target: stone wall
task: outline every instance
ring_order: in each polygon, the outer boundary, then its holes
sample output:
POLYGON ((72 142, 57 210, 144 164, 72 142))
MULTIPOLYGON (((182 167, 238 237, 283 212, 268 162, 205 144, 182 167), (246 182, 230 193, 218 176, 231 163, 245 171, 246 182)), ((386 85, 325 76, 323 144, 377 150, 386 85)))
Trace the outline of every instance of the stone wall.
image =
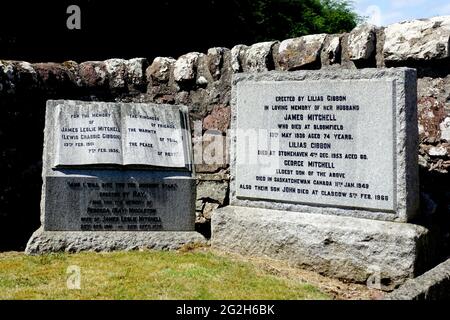
POLYGON ((31 64, 26 62, 0 60, 0 148, 2 155, 0 162, 0 248, 21 248, 39 223, 40 178, 45 104, 46 99, 68 99, 175 103, 189 105, 197 179, 197 223, 199 230, 208 235, 210 215, 213 209, 227 205, 229 188, 227 129, 230 122, 230 88, 232 74, 241 72, 284 71, 322 69, 352 69, 406 66, 418 69, 419 128, 420 134, 419 162, 421 173, 421 194, 423 218, 419 223, 435 226, 441 235, 444 252, 449 253, 450 221, 450 87, 450 16, 391 25, 385 28, 363 25, 346 34, 318 34, 280 41, 271 41, 247 45, 237 45, 232 48, 211 48, 206 53, 190 52, 177 58, 159 57, 150 62, 143 58, 127 60, 115 59, 100 61, 31 64))
POLYGON ((399 288, 386 296, 384 300, 450 300, 450 259, 449 259, 418 277, 407 281, 399 288))

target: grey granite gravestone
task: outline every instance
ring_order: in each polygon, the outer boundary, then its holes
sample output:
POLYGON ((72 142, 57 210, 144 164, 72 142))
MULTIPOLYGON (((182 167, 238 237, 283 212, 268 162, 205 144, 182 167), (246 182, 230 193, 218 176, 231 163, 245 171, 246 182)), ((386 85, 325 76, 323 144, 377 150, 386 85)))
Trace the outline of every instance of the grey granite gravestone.
POLYGON ((295 263, 328 275, 362 282, 373 276, 373 270, 380 270, 386 289, 397 285, 420 271, 426 258, 422 249, 428 236, 428 229, 407 223, 418 216, 419 200, 417 152, 418 145, 416 93, 416 72, 412 68, 370 70, 275 72, 235 75, 232 88, 231 163, 230 206, 216 210, 212 217, 212 245, 245 254, 264 255, 291 260, 295 263))
POLYGON ((191 144, 187 108, 183 106, 130 103, 117 103, 66 101, 47 101, 43 159, 43 180, 41 210, 41 228, 34 233, 27 246, 26 252, 31 253, 50 251, 95 249, 100 250, 127 249, 140 247, 157 248, 177 248, 187 243, 204 241, 203 237, 195 231, 195 181, 192 163, 191 144))

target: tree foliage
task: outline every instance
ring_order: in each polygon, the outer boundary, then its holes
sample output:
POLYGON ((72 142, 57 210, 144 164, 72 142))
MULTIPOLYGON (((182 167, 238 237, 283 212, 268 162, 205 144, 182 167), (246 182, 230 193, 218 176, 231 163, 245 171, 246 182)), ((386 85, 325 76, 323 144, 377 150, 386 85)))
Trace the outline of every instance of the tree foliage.
POLYGON ((340 33, 349 31, 355 27, 360 18, 356 13, 352 11, 351 3, 346 0, 234 0, 228 1, 234 7, 235 13, 230 15, 235 17, 233 22, 235 31, 241 33, 241 36, 254 41, 273 40, 277 40, 310 34, 323 33, 340 33))
POLYGON ((314 33, 339 33, 352 30, 359 18, 352 10, 349 0, 155 0, 133 0, 121 1, 99 0, 50 0, 28 1, 25 6, 20 0, 2 2, 2 12, 9 13, 2 15, 0 22, 0 53, 2 59, 18 59, 34 61, 101 60, 116 57, 130 58, 141 56, 151 59, 156 56, 177 56, 192 51, 206 52, 209 48, 218 46, 230 48, 239 43, 250 45, 259 41, 280 40, 314 33), (81 30, 68 30, 66 22, 68 5, 77 4, 81 9, 81 30))

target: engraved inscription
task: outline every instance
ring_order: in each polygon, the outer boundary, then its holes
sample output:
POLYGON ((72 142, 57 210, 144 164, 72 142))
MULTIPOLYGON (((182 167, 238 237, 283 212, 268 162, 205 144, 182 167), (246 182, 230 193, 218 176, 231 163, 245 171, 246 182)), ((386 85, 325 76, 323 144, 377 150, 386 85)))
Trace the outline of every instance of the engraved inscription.
POLYGON ((236 168, 236 196, 243 198, 264 199, 312 205, 364 208, 392 212, 395 208, 395 198, 394 109, 393 100, 395 84, 393 80, 368 81, 364 80, 347 80, 341 81, 256 82, 239 83, 237 89, 236 168), (378 103, 373 103, 374 94, 378 103))
POLYGON ((156 180, 128 178, 100 178, 60 177, 47 177, 46 182, 47 187, 46 202, 46 230, 102 231, 144 231, 177 230, 176 222, 171 219, 173 206, 177 206, 182 210, 189 212, 189 201, 182 197, 178 197, 184 186, 179 184, 194 183, 189 179, 172 179, 156 180), (171 206, 166 205, 171 200, 171 206))
POLYGON ((187 158, 184 143, 186 116, 183 112, 170 108, 157 107, 138 104, 100 104, 95 103, 82 105, 57 105, 55 113, 57 128, 55 132, 56 146, 55 166, 76 165, 142 165, 181 168, 186 167, 189 162, 187 158))

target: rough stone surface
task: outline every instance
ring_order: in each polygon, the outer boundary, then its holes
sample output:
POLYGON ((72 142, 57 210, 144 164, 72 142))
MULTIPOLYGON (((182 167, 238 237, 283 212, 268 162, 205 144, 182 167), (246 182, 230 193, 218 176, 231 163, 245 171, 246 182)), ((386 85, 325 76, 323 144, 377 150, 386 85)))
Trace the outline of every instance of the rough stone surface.
POLYGON ((446 117, 440 125, 441 135, 441 139, 445 140, 449 142, 450 142, 450 117, 446 117))
POLYGON ((68 60, 63 62, 62 65, 67 68, 67 69, 78 77, 79 69, 79 64, 77 62, 72 60, 68 60))
POLYGON ((204 86, 208 84, 208 80, 203 76, 201 76, 197 78, 196 83, 196 84, 200 86, 204 86))
POLYGON ((59 90, 66 90, 72 88, 72 89, 77 87, 75 76, 63 65, 55 63, 37 63, 32 65, 32 68, 36 71, 41 87, 45 88, 49 93, 53 93, 59 90))
MULTIPOLYGON (((379 69, 370 69, 354 71, 349 70, 329 71, 299 71, 286 73, 278 72, 272 72, 234 75, 232 97, 232 112, 231 133, 245 132, 239 129, 253 129, 258 130, 271 129, 269 120, 263 127, 257 126, 251 126, 256 116, 246 117, 239 127, 239 103, 243 104, 243 110, 248 111, 255 106, 253 102, 264 103, 271 103, 261 98, 262 92, 268 93, 270 84, 276 85, 284 81, 288 87, 279 86, 273 89, 283 96, 289 95, 297 80, 300 86, 302 81, 307 82, 308 86, 302 88, 314 87, 315 81, 333 81, 340 85, 349 80, 355 81, 360 80, 364 85, 360 92, 364 93, 381 80, 390 82, 395 81, 395 89, 392 93, 396 100, 378 101, 384 104, 386 108, 394 108, 393 119, 388 121, 393 124, 395 140, 389 137, 384 138, 385 143, 389 142, 393 143, 393 151, 391 155, 396 154, 395 161, 384 160, 386 172, 390 172, 390 186, 396 200, 392 208, 378 207, 370 207, 362 206, 358 208, 348 199, 333 207, 324 207, 324 202, 315 203, 312 197, 302 203, 300 194, 290 199, 274 197, 269 192, 256 194, 253 189, 239 188, 245 181, 237 177, 237 163, 240 163, 240 171, 245 176, 255 179, 255 174, 251 175, 247 172, 260 170, 256 161, 265 161, 265 169, 270 169, 267 160, 251 158, 251 162, 245 162, 245 151, 239 150, 235 143, 231 143, 231 162, 230 201, 232 205, 259 207, 292 211, 325 213, 350 216, 363 218, 405 222, 414 219, 419 212, 418 207, 418 196, 419 188, 417 160, 418 138, 417 126, 416 89, 415 91, 416 77, 415 70, 404 68, 379 69), (261 82, 265 87, 261 90, 257 90, 252 87, 261 82), (340 208, 345 205, 348 209, 340 208), (243 97, 239 92, 245 93, 243 97), (244 89, 239 91, 239 86, 244 89)), ((376 184, 383 187, 386 177, 380 177, 376 184)), ((234 141, 240 135, 232 135, 229 140, 234 141)), ((326 96, 330 91, 325 90, 321 93, 326 96)), ((364 103, 369 109, 372 103, 364 103)), ((267 187, 267 183, 257 183, 267 187)), ((347 90, 352 90, 351 84, 347 90)), ((259 173, 257 175, 271 175, 259 173)), ((300 175, 296 178, 304 179, 300 175)), ((263 113, 257 113, 262 117, 263 113)))
POLYGON ((208 202, 204 204, 203 211, 203 217, 206 219, 210 220, 213 212, 215 212, 213 211, 219 207, 219 204, 215 203, 208 203, 208 202))
POLYGON ((431 156, 435 156, 439 157, 446 156, 448 153, 447 148, 444 147, 444 146, 441 146, 437 147, 431 147, 428 152, 429 155, 431 156))
POLYGON ((143 58, 135 58, 127 60, 126 60, 125 64, 127 69, 127 76, 128 84, 132 86, 141 87, 145 86, 145 71, 148 65, 148 63, 147 59, 143 58))
MULTIPOLYGON (((38 86, 38 76, 31 63, 21 61, 17 61, 13 62, 15 69, 16 77, 15 75, 16 85, 16 89, 21 90, 23 92, 27 90, 34 89, 38 86)), ((71 72, 71 70, 68 71, 71 72)))
MULTIPOLYGON (((438 98, 440 101, 440 98, 446 98, 441 95, 446 93, 445 92, 445 83, 443 78, 422 77, 424 78, 418 78, 418 96, 423 97, 431 97, 438 98)), ((449 94, 447 94, 448 98, 449 94)))
POLYGON ((174 78, 176 82, 189 81, 195 79, 196 73, 197 64, 199 57, 203 54, 196 52, 193 52, 180 56, 175 63, 174 68, 174 78))
POLYGON ((281 42, 278 51, 278 61, 282 70, 295 70, 305 66, 317 63, 320 59, 320 54, 327 34, 318 34, 316 35, 310 35, 292 39, 288 39, 281 42))
POLYGON ((398 289, 394 291, 385 297, 385 300, 450 300, 450 258, 444 262, 420 276, 409 280, 398 289))
POLYGON ((235 45, 231 50, 231 66, 234 73, 241 72, 242 70, 242 66, 245 53, 245 51, 249 48, 245 45, 235 45))
POLYGON ((9 61, 0 61, 0 93, 5 94, 13 94, 15 91, 15 85, 14 81, 15 77, 15 69, 13 63, 9 61))
POLYGON ((102 87, 109 85, 109 81, 108 72, 106 68, 106 64, 104 62, 96 61, 87 61, 89 62, 84 62, 79 65, 79 74, 81 81, 83 85, 89 88, 102 87))
MULTIPOLYGON (((419 99, 426 98, 434 98, 439 102, 444 104, 444 108, 448 111, 450 111, 450 76, 446 76, 448 77, 442 78, 441 77, 437 78, 424 77, 418 79, 418 95, 419 99)), ((419 111, 421 107, 419 103, 419 111)))
POLYGON ((215 130, 208 130, 200 139, 196 139, 194 142, 195 167, 197 172, 215 172, 228 166, 227 155, 228 153, 226 141, 226 137, 219 131, 215 130))
POLYGON ((126 86, 127 71, 126 60, 122 59, 109 59, 104 61, 107 73, 108 73, 110 82, 110 87, 113 89, 124 89, 126 86))
POLYGON ((348 38, 348 46, 349 56, 350 60, 367 60, 375 53, 376 26, 368 24, 362 24, 351 31, 348 38))
POLYGON ((245 255, 264 257, 268 256, 275 259, 287 260, 297 266, 315 271, 328 276, 363 283, 376 275, 373 270, 378 270, 383 290, 391 290, 423 271, 427 244, 428 230, 416 225, 342 217, 241 207, 229 206, 215 210, 212 217, 212 232, 211 245, 216 248, 245 255))
POLYGON ((341 48, 340 37, 338 36, 334 36, 330 41, 329 45, 326 48, 326 53, 328 60, 330 64, 333 64, 338 62, 338 56, 339 58, 341 52, 341 48))
POLYGON ((194 232, 172 232, 168 231, 148 232, 132 232, 126 231, 104 232, 88 232, 90 231, 76 232, 44 231, 40 228, 32 236, 29 241, 25 252, 28 254, 39 254, 53 252, 107 251, 120 250, 154 249, 161 250, 177 250, 185 245, 196 244, 206 244, 206 240, 200 233, 194 232))
POLYGON ((226 172, 228 171, 223 170, 223 171, 216 173, 200 173, 196 174, 196 176, 197 180, 202 181, 200 180, 207 181, 225 181, 230 179, 229 174, 226 172))
POLYGON ((422 60, 439 59, 445 58, 450 56, 449 46, 450 36, 450 16, 435 17, 430 19, 416 20, 389 25, 385 30, 386 37, 384 47, 384 60, 389 61, 422 60))
POLYGON ((212 200, 220 204, 224 204, 224 201, 227 195, 228 187, 228 183, 221 181, 199 181, 197 188, 197 199, 207 199, 212 200))
POLYGON ((384 34, 385 27, 378 27, 376 31, 376 38, 375 59, 373 67, 381 68, 385 68, 386 64, 383 55, 383 48, 385 40, 385 32, 384 34))
POLYGON ((229 107, 215 106, 210 115, 206 116, 203 120, 203 130, 218 130, 222 132, 225 132, 229 126, 230 122, 231 115, 231 111, 229 107))
POLYGON ((272 47, 278 42, 269 41, 271 42, 266 42, 258 43, 254 44, 247 49, 246 48, 243 68, 243 72, 259 72, 271 70, 273 69, 272 52, 272 47))
POLYGON ((168 82, 170 77, 170 69, 175 65, 176 60, 172 58, 162 57, 156 57, 151 65, 147 68, 146 73, 148 80, 152 80, 153 82, 158 83, 168 82))
POLYGON ((446 112, 443 103, 432 97, 423 97, 418 100, 419 114, 418 113, 419 133, 419 137, 421 141, 432 143, 439 141, 441 137, 441 133, 440 126, 446 117, 447 113, 446 112))
POLYGON ((229 51, 229 49, 221 47, 214 47, 216 48, 212 48, 208 49, 207 56, 207 62, 209 71, 214 81, 216 81, 220 79, 221 75, 221 68, 223 65, 225 52, 229 51))

